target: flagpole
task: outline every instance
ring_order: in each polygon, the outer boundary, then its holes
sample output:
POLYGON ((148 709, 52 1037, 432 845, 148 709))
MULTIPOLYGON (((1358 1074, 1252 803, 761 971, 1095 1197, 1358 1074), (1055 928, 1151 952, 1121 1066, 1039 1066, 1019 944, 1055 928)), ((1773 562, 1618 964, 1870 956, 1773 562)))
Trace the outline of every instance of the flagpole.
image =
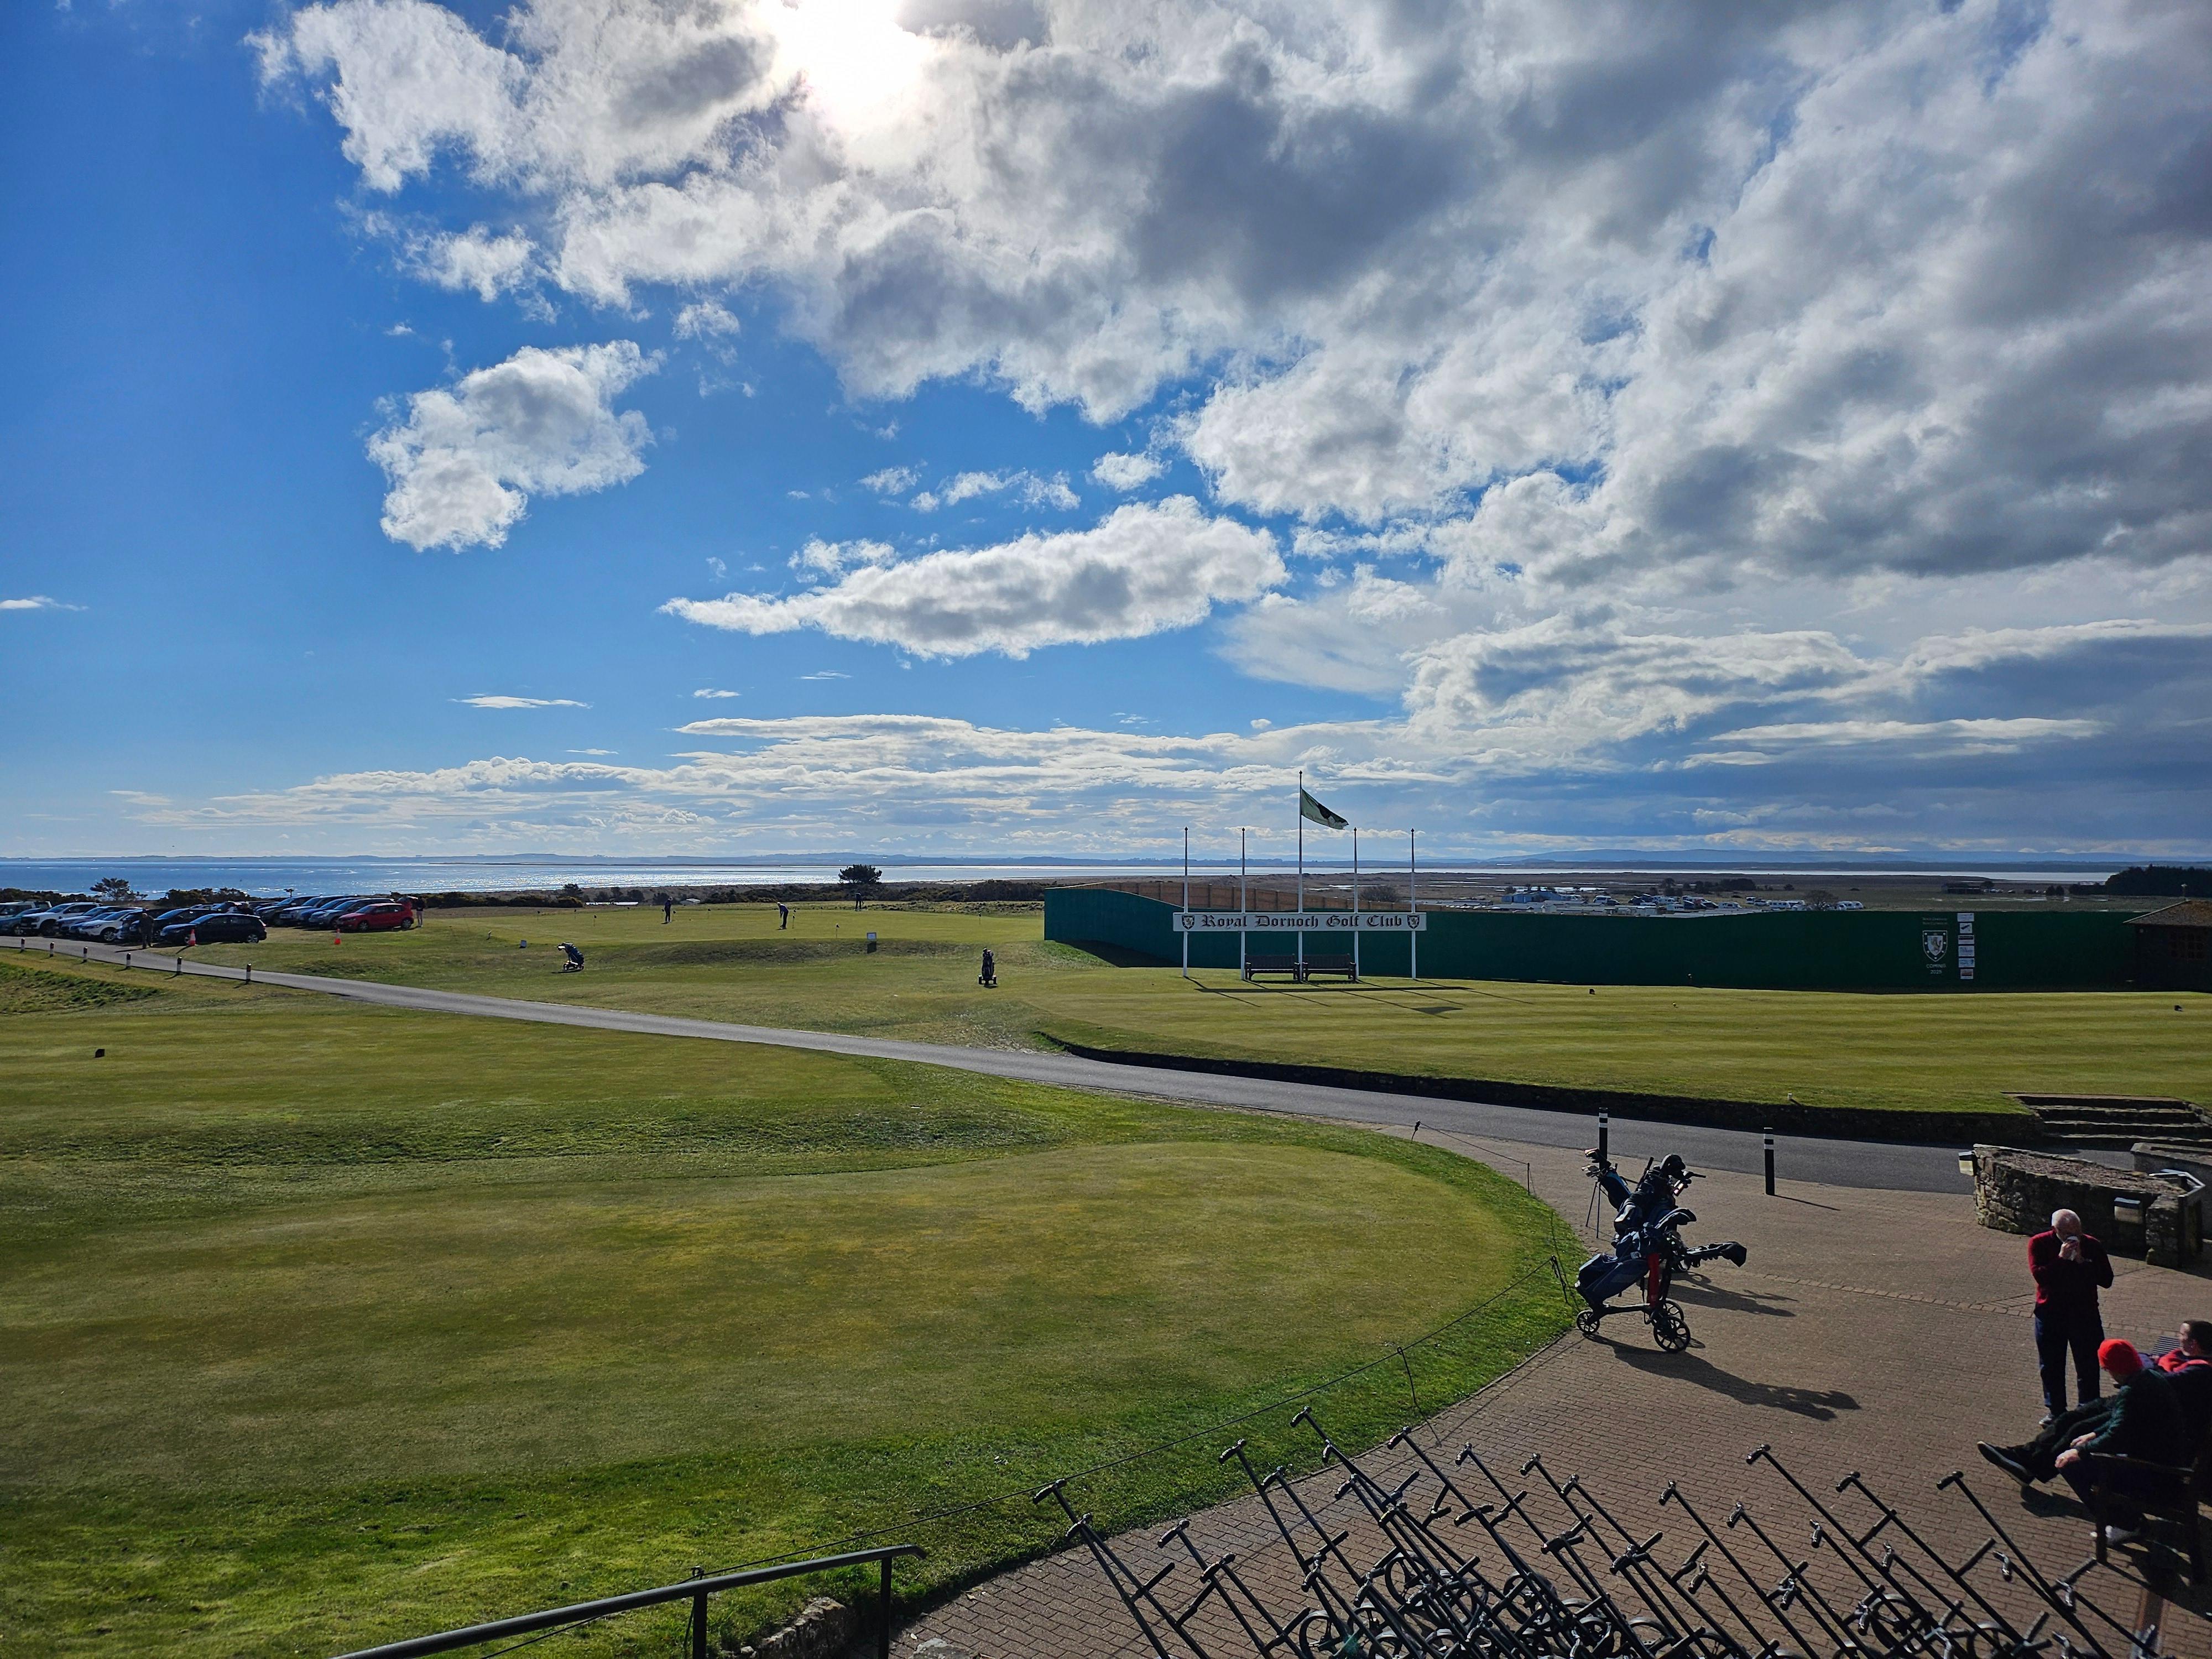
POLYGON ((1297 825, 1297 910, 1301 920, 1297 933, 1297 981, 1304 983, 1304 934, 1302 920, 1304 911, 1303 889, 1303 833, 1304 791, 1303 786, 1303 769, 1298 773, 1297 825))
MULTIPOLYGON (((1189 909, 1189 873, 1188 826, 1183 828, 1183 857, 1182 909, 1187 914, 1189 909)), ((1180 919, 1182 923, 1182 974, 1187 980, 1189 976, 1189 932, 1186 916, 1180 919)))
POLYGON ((1357 983, 1359 978, 1360 954, 1359 907, 1359 867, 1357 836, 1358 832, 1356 824, 1352 830, 1353 858, 1352 888, 1353 963, 1353 981, 1357 983))
POLYGON ((1246 949, 1249 915, 1247 881, 1246 828, 1240 826, 1240 898, 1239 957, 1240 981, 1248 977, 1246 949))
MULTIPOLYGON (((1409 915, 1417 915, 1417 830, 1409 828, 1409 915)), ((1418 980, 1418 927, 1409 929, 1409 977, 1418 980)))

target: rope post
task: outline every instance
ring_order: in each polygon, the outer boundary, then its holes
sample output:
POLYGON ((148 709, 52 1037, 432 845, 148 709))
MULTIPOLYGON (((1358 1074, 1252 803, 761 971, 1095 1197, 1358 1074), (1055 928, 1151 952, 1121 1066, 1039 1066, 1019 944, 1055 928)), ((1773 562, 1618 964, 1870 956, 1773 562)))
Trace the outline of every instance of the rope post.
POLYGON ((690 1648, 692 1659, 708 1659, 708 1595, 702 1592, 694 1596, 690 1648))
POLYGON ((1764 1134, 1765 1192, 1767 1196, 1775 1196, 1775 1152, 1773 1133, 1770 1130, 1764 1134))
POLYGON ((245 969, 245 983, 250 985, 252 981, 252 966, 249 961, 245 969))
POLYGON ((892 1639, 892 1573, 890 1559, 887 1557, 880 1562, 877 1653, 879 1659, 890 1659, 892 1639))
POLYGON ((174 972, 173 976, 181 976, 182 957, 180 953, 173 959, 174 964, 174 972))
POLYGON ((1608 1161, 1609 1139, 1609 1111, 1601 1110, 1598 1115, 1597 1159, 1601 1164, 1608 1161))

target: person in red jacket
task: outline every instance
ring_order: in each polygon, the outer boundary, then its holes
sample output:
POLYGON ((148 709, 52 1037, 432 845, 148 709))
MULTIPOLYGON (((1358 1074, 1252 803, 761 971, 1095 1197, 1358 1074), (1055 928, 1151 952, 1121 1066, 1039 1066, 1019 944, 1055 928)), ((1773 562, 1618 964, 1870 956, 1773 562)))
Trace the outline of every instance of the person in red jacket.
MULTIPOLYGON (((2087 1402, 2050 1420, 2029 1442, 2007 1446, 1979 1442, 1976 1449, 1986 1461, 2027 1485, 2055 1480, 2057 1455, 2068 1448, 2085 1442, 2104 1429, 2116 1401, 2109 1396, 2087 1402)), ((2149 1363, 2170 1380, 2183 1419, 2185 1444, 2194 1450, 2212 1433, 2212 1321, 2190 1320, 2180 1325, 2176 1346, 2149 1363)))
POLYGON ((2069 1350, 2074 1358, 2080 1403, 2098 1400, 2101 1391, 2097 1352, 2104 1336, 2098 1293, 2114 1283, 2110 1260, 2102 1244, 2086 1232, 2077 1212, 2064 1208, 2053 1212, 2050 1230, 2031 1237, 2027 1249, 2035 1286, 2034 1334, 2047 1422, 2066 1410, 2065 1370, 2069 1350))

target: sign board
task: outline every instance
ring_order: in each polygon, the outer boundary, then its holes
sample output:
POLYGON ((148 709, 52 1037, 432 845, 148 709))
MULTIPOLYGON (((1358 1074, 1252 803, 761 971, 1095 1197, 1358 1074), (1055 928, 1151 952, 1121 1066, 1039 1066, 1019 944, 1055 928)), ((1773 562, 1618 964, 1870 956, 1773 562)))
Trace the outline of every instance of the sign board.
POLYGON ((1921 955, 1923 968, 1930 979, 1954 978, 1962 984, 1975 981, 1978 966, 1977 913, 1962 912, 1951 915, 1923 915, 1920 920, 1921 955))
POLYGON ((1386 911, 1244 912, 1182 910, 1176 912, 1176 928, 1184 933, 1202 935, 1231 933, 1341 935, 1401 934, 1425 931, 1426 913, 1386 911))

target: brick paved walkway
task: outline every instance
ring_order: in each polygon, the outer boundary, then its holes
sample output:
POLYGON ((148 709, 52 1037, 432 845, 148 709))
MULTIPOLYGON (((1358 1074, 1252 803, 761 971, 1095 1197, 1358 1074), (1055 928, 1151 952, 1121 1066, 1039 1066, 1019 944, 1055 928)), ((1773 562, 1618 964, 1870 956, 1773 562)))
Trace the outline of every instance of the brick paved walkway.
MULTIPOLYGON (((1673 1480, 1718 1524, 1738 1498, 1784 1513, 1773 1472, 1744 1464, 1751 1447, 1767 1443, 1816 1492, 1853 1468, 1933 1538, 1963 1554, 1985 1536, 1957 1495, 1934 1492, 1936 1479, 1961 1467, 1993 1511, 2045 1568, 2069 1571, 2088 1553, 2088 1527, 2062 1504, 2031 1502, 1974 1455, 1975 1440, 2025 1438, 2039 1413, 2022 1240, 1978 1228, 1967 1198, 1788 1183, 1770 1200, 1756 1178, 1719 1174, 1693 1187, 1688 1201, 1705 1218, 1686 1237, 1741 1238, 1753 1253, 1745 1269, 1712 1263, 1708 1281, 1677 1288, 1697 1340, 1685 1354, 1658 1352, 1640 1319, 1609 1321, 1601 1341, 1571 1334, 1483 1395, 1437 1415, 1419 1432, 1449 1454, 1470 1441, 1508 1481, 1533 1453, 1560 1480, 1579 1473, 1632 1528, 1664 1528, 1677 1559, 1693 1534, 1679 1510, 1660 1510, 1656 1495, 1673 1480)), ((924 1659, 1107 1659, 1147 1650, 1087 1553, 1073 1550, 993 1580, 926 1616, 900 1636, 898 1652, 924 1659)), ((2105 1299, 2108 1331, 2148 1345, 2185 1318, 2212 1315, 2212 1280, 2116 1260, 2117 1284, 2105 1299)), ((1255 1502, 1241 1499, 1194 1516, 1191 1535, 1209 1553, 1230 1547, 1268 1603, 1287 1613, 1304 1604, 1287 1553, 1255 1502)), ((1527 1159, 1537 1191, 1578 1224, 1589 1202, 1579 1158, 1553 1148, 1492 1143, 1490 1161, 1519 1176, 1527 1159)), ((1139 1573, 1164 1562, 1152 1528, 1115 1541, 1139 1573)), ((2177 1619, 2168 1628, 2168 1649, 2210 1652, 2204 1628, 2177 1619)), ((1329 1473, 1306 1483, 1311 1503, 1330 1498, 1341 1477, 1329 1473)), ((2134 1604, 2114 1590, 2111 1611, 2125 1617, 2134 1604)))

